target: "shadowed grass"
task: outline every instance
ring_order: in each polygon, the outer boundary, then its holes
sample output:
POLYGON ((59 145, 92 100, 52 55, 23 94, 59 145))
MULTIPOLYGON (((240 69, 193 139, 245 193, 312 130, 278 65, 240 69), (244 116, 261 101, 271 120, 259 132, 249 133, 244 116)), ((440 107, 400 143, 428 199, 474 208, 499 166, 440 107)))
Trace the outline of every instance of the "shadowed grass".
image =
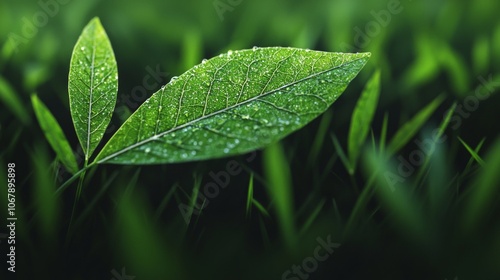
POLYGON ((459 137, 458 138, 458 139, 466 149, 475 161, 482 166, 486 165, 485 164, 484 160, 479 156, 477 152, 473 149, 464 141, 459 137))
POLYGON ((498 182, 500 182, 500 140, 497 140, 489 152, 485 161, 487 163, 482 168, 480 172, 473 182, 469 186, 469 193, 464 210, 463 228, 468 231, 478 227, 488 216, 488 211, 495 205, 494 203, 495 199, 498 200, 499 188, 498 182))
POLYGON ((177 183, 172 186, 162 200, 160 204, 156 210, 155 213, 154 219, 157 221, 159 220, 161 215, 164 211, 169 202, 171 201, 174 194, 177 191, 178 185, 177 183))
POLYGON ((326 134, 333 117, 333 114, 331 110, 328 110, 322 115, 320 124, 310 151, 309 153, 308 162, 308 166, 314 166, 314 164, 317 160, 326 138, 326 134))
POLYGON ((115 233, 121 243, 122 256, 127 262, 127 271, 129 275, 133 275, 141 279, 155 279, 160 275, 166 279, 182 279, 184 278, 178 257, 175 257, 172 247, 167 243, 169 238, 158 231, 152 220, 153 213, 142 198, 139 191, 128 194, 124 194, 119 200, 117 207, 117 220, 115 233))
POLYGON ((297 243, 294 218, 293 209, 293 199, 291 177, 289 166, 282 149, 280 143, 273 143, 264 150, 263 157, 263 166, 267 181, 266 189, 270 197, 274 202, 274 207, 277 216, 282 238, 290 252, 296 252, 297 247, 297 243))
POLYGON ((352 169, 348 158, 347 157, 342 147, 335 134, 331 133, 333 134, 330 135, 336 152, 337 152, 337 156, 338 156, 345 167, 348 171, 352 169))
POLYGON ((416 185, 420 185, 419 184, 423 178, 429 164, 430 157, 431 157, 434 151, 436 144, 443 142, 449 139, 448 136, 443 135, 448 127, 457 105, 456 101, 450 108, 447 112, 438 128, 437 129, 437 134, 435 129, 432 133, 425 134, 428 137, 424 137, 424 141, 430 141, 431 145, 426 153, 424 162, 420 168, 416 177, 416 185))
POLYGON ((46 240, 53 242, 56 234, 58 231, 60 223, 59 222, 61 210, 61 200, 57 197, 53 196, 55 189, 55 183, 52 179, 51 173, 46 171, 50 165, 50 162, 46 150, 40 146, 35 146, 34 152, 32 156, 35 184, 34 195, 35 203, 40 214, 38 218, 41 230, 46 240))
POLYGON ((268 218, 270 217, 270 215, 266 208, 259 202, 255 199, 252 199, 252 203, 259 211, 262 215, 268 218))
MULTIPOLYGON (((466 177, 467 176, 474 170, 473 166, 475 166, 473 163, 477 161, 473 158, 475 157, 471 157, 467 163, 466 168, 465 166, 464 170, 462 174, 462 177, 466 177)), ((474 151, 477 155, 485 143, 486 138, 483 138, 479 143, 474 150, 474 151)))
POLYGON ((365 164, 368 174, 375 174, 375 181, 376 185, 375 192, 378 196, 382 204, 390 217, 405 234, 412 237, 416 241, 423 242, 427 237, 428 229, 425 222, 425 219, 422 213, 422 208, 413 196, 411 190, 410 185, 400 181, 397 177, 400 177, 396 169, 386 162, 383 157, 379 157, 373 152, 369 152, 366 158, 365 164))
POLYGON ((299 231, 299 235, 302 235, 309 230, 311 226, 314 222, 318 216, 324 205, 326 201, 325 199, 324 199, 319 202, 319 203, 311 213, 300 229, 299 231))
POLYGON ((391 156, 398 152, 402 148, 410 141, 421 128, 434 112, 438 107, 444 100, 444 94, 437 97, 430 103, 402 126, 399 129, 392 138, 387 147, 387 155, 391 156))
POLYGON ((251 173, 248 186, 248 190, 246 208, 246 217, 249 218, 251 214, 251 207, 253 199, 253 190, 254 186, 253 181, 253 173, 251 173))
POLYGON ((379 144, 379 152, 380 154, 384 154, 385 153, 387 137, 388 122, 389 116, 387 112, 384 115, 381 131, 380 135, 379 144))
POLYGON ((29 114, 22 102, 19 98, 19 94, 16 93, 14 89, 11 85, 4 77, 0 75, 0 101, 5 104, 4 108, 8 108, 24 125, 30 125, 30 119, 29 114))

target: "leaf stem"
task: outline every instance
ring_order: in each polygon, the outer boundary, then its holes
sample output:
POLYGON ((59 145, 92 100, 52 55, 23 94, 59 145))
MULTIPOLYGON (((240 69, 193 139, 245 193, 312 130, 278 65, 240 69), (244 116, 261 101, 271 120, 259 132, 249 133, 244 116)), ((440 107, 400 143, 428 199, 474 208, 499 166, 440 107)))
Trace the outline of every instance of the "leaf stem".
POLYGON ((69 185, 77 179, 78 179, 83 172, 83 175, 86 171, 87 170, 96 165, 96 163, 92 163, 88 165, 83 167, 82 169, 78 171, 70 178, 65 182, 56 190, 55 195, 57 196, 61 194, 69 185))

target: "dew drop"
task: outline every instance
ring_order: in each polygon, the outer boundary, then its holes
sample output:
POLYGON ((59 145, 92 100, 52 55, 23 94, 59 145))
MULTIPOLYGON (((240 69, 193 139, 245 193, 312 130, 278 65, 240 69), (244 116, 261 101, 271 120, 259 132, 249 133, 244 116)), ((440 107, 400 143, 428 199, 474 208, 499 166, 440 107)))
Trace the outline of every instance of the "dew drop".
POLYGON ((171 82, 173 82, 179 78, 177 76, 173 76, 171 79, 171 82))
POLYGON ((205 64, 207 61, 207 59, 203 59, 202 62, 202 64, 205 64))
POLYGON ((147 153, 148 153, 152 150, 150 148, 146 148, 145 151, 147 153))
POLYGON ((232 49, 231 51, 230 49, 227 54, 229 55, 227 56, 231 56, 233 53, 232 49))
POLYGON ((85 47, 81 47, 81 50, 84 51, 85 49, 85 47))
POLYGON ((253 46, 252 50, 255 51, 259 49, 257 46, 253 46))

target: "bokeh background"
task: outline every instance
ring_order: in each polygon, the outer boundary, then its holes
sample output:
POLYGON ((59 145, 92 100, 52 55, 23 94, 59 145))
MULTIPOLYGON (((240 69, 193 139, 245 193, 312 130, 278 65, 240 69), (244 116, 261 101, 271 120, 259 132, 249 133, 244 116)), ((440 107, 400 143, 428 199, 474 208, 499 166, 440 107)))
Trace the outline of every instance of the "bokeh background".
MULTIPOLYGON (((17 279, 444 279, 500 279, 499 165, 500 39, 499 1, 489 0, 467 1, 405 0, 350 1, 246 0, 135 1, 57 0, 24 1, 2 0, 0 4, 0 167, 0 182, 6 182, 7 162, 15 162, 17 183, 17 279), (230 50, 272 46, 288 46, 335 52, 372 51, 371 60, 342 96, 324 115, 268 150, 236 157, 178 164, 143 166, 99 166, 88 173, 70 226, 76 183, 54 196, 55 191, 70 177, 57 161, 38 124, 29 97, 35 92, 59 121, 76 154, 81 154, 69 113, 67 83, 71 51, 86 23, 98 15, 112 43, 118 64, 119 86, 117 109, 105 141, 139 104, 171 79, 206 59, 230 50), (428 132, 442 124, 444 114, 455 104, 457 110, 444 133, 447 138, 428 159, 389 193, 384 186, 390 182, 375 174, 376 167, 396 175, 398 164, 420 147, 412 140, 387 161, 368 155, 441 93, 445 100, 412 138, 427 139, 428 132), (350 118, 365 83, 376 69, 381 69, 381 93, 366 151, 362 152, 360 167, 349 175, 339 155, 346 150, 350 118), (201 202, 197 194, 233 161, 238 162, 243 171, 231 177, 227 187, 188 220, 180 209, 191 209, 201 202), (311 261, 320 238, 341 244, 325 261, 311 261), (157 72, 156 89, 144 85, 143 78, 157 72), (485 99, 474 98, 478 89, 489 94, 485 99), (293 272, 293 266, 310 265, 301 273, 293 272)), ((6 183, 0 183, 1 224, 6 223, 6 183)), ((0 251, 3 258, 7 252, 6 241, 1 240, 0 251)), ((8 275, 2 261, 2 274, 8 275)), ((8 232, 2 225, 0 233, 8 232)))

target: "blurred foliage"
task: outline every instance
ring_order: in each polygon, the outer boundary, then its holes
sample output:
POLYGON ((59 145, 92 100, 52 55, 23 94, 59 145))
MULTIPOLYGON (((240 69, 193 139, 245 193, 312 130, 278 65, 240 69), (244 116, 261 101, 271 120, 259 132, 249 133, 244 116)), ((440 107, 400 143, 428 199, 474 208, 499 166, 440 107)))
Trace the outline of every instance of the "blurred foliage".
MULTIPOLYGON (((5 163, 16 162, 17 203, 18 279, 110 279, 125 272, 140 279, 280 279, 285 271, 313 256, 319 238, 343 244, 307 276, 313 279, 500 279, 500 243, 498 162, 500 158, 498 116, 500 78, 500 2, 487 0, 469 1, 326 0, 310 1, 220 0, 158 1, 9 0, 0 2, 0 163, 0 178, 6 178, 5 163), (67 84, 71 52, 84 25, 94 16, 99 16, 116 53, 119 77, 118 103, 109 132, 114 131, 146 98, 174 77, 205 59, 227 50, 269 46, 288 46, 330 51, 372 51, 370 63, 326 114, 264 153, 214 160, 179 164, 136 167, 106 165, 89 171, 70 231, 69 224, 77 183, 53 196, 54 190, 70 177, 47 144, 30 105, 30 95, 35 91, 58 120, 81 166, 83 159, 69 114, 67 84), (342 163, 340 149, 346 151, 351 115, 366 82, 375 69, 381 69, 381 92, 365 150, 360 152, 360 167, 351 175, 342 163), (391 149, 393 156, 385 155, 386 141, 430 104, 436 104, 404 144, 391 149), (215 198, 200 197, 207 183, 219 183, 217 177, 233 159, 242 169, 215 198), (147 88, 142 79, 153 71, 159 71, 156 88, 147 88), (192 214, 187 224, 178 205, 188 205, 192 214), (299 238, 293 254, 288 250, 285 238, 299 238), (433 137, 440 140, 431 153, 426 153, 433 137), (447 122, 443 120, 453 103, 457 107, 447 122), (448 127, 436 138, 433 130, 448 127), (295 232, 282 232, 293 226, 295 232), (272 181, 281 186, 273 190, 272 181), (395 175, 387 182, 387 174, 395 175), (137 87, 148 89, 144 94, 137 87), (252 191, 249 201, 249 180, 252 191)), ((0 218, 5 221, 6 193, 1 191, 0 218)), ((2 239, 0 251, 4 258, 7 244, 2 239)), ((103 142, 112 134, 106 133, 103 142)))

